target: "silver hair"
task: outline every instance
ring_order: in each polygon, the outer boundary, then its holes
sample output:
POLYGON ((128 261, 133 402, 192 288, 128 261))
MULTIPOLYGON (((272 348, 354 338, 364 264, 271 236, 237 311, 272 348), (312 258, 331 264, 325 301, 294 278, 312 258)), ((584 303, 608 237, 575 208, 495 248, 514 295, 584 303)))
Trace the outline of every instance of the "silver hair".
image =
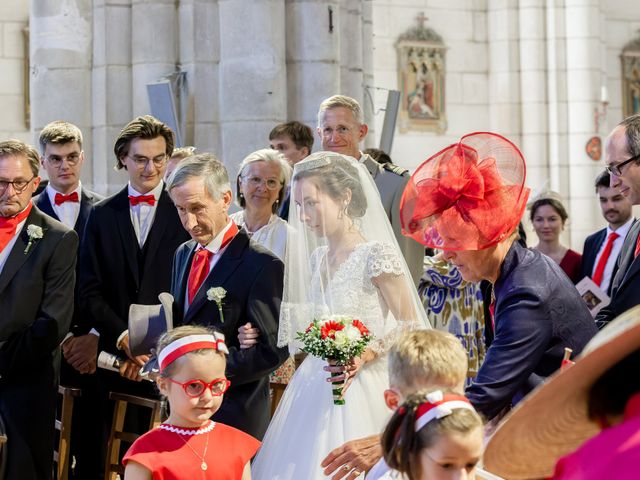
POLYGON ((292 175, 292 168, 283 155, 277 150, 267 148, 255 151, 248 155, 240 164, 237 179, 236 204, 242 208, 245 208, 245 200, 241 197, 240 186, 240 179, 246 169, 250 164, 261 161, 273 164, 278 166, 280 171, 280 180, 282 186, 279 192, 277 202, 273 208, 277 211, 277 205, 281 205, 286 194, 292 175))
POLYGON ((322 128, 322 123, 324 119, 324 115, 326 111, 335 108, 342 107, 350 110, 357 124, 360 125, 364 123, 362 109, 359 103, 354 99, 350 97, 342 95, 335 95, 324 100, 320 105, 317 117, 318 128, 322 128))
POLYGON ((182 185, 192 178, 201 178, 204 180, 206 189, 213 199, 218 200, 227 192, 231 191, 228 173, 224 165, 215 155, 208 153, 202 153, 188 157, 178 164, 178 165, 167 180, 167 191, 171 192, 172 189, 182 185))

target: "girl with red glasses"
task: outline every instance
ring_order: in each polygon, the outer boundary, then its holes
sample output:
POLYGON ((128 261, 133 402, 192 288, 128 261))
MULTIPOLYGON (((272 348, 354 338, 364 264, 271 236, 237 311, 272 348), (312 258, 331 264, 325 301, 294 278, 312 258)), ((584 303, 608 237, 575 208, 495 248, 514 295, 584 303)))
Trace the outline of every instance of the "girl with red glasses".
POLYGON ((251 436, 232 427, 210 420, 211 416, 220 408, 224 393, 231 383, 225 376, 227 348, 222 334, 197 326, 182 326, 169 331, 160 338, 157 349, 160 373, 156 381, 160 392, 166 397, 170 407, 170 414, 166 422, 137 439, 124 456, 125 480, 168 480, 187 479, 246 480, 251 478, 250 461, 260 446, 260 442, 251 436))

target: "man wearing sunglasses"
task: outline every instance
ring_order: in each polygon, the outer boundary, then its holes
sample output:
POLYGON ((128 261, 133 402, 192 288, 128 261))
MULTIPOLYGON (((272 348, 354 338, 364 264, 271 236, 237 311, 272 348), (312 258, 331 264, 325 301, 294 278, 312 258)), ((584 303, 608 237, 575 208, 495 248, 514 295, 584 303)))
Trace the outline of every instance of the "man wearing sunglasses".
MULTIPOLYGON (((610 186, 617 189, 634 205, 640 205, 640 114, 635 114, 622 121, 611 133, 605 143, 606 167, 611 177, 610 186)), ((636 222, 631 228, 624 241, 617 264, 618 268, 611 287, 611 302, 596 315, 596 322, 599 328, 603 328, 610 321, 625 311, 640 303, 640 257, 640 222, 636 222)))
POLYGON ((40 183, 38 151, 18 140, 0 141, 0 414, 6 425, 8 458, 4 465, 6 478, 32 480, 51 477, 54 442, 54 426, 57 389, 57 371, 60 359, 58 346, 69 328, 73 311, 73 298, 78 237, 76 233, 59 222, 44 214, 32 203, 31 198, 40 183))

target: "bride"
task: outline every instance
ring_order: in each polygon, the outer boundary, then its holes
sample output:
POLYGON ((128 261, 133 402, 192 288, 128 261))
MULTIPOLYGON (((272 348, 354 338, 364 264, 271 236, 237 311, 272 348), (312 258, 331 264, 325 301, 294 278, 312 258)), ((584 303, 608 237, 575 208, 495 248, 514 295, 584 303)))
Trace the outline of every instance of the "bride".
MULTIPOLYGON (((362 355, 345 366, 329 366, 326 361, 308 355, 288 385, 265 436, 262 447, 252 465, 253 477, 258 480, 325 479, 320 463, 332 449, 350 440, 375 434, 382 430, 390 413, 384 402, 383 393, 388 386, 386 351, 398 335, 411 328, 424 328, 428 325, 406 264, 400 252, 374 183, 368 171, 352 158, 329 152, 318 152, 295 165, 292 187, 292 208, 289 217, 292 226, 287 243, 284 290, 280 318, 278 346, 288 345, 292 355, 301 347, 295 339, 296 332, 303 331, 313 319, 329 315, 346 315, 361 320, 375 336, 362 355), (340 373, 333 381, 346 381, 343 391, 344 405, 334 405, 330 380, 330 372, 340 373)), ((353 471, 352 479, 361 473, 353 471)))

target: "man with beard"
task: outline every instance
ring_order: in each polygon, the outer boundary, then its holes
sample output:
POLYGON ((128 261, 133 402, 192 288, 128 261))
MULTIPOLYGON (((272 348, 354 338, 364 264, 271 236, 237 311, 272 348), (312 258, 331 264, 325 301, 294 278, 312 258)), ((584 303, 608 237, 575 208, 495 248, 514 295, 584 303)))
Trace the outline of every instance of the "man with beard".
POLYGON ((612 281, 617 271, 616 263, 626 236, 634 222, 632 214, 632 205, 628 197, 623 196, 618 186, 614 187, 610 186, 610 174, 605 170, 596 179, 595 186, 603 216, 608 223, 607 227, 592 234, 585 240, 583 252, 582 271, 582 277, 589 276, 602 290, 611 296, 612 281))

